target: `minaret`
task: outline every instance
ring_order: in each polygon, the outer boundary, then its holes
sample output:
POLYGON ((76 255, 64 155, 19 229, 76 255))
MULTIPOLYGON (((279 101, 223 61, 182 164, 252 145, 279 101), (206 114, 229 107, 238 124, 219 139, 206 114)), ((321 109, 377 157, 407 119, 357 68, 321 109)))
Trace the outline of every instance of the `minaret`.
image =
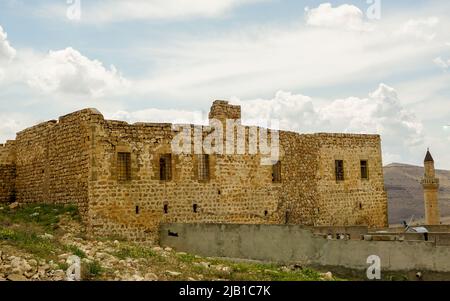
POLYGON ((434 160, 428 148, 428 150, 424 162, 424 166, 425 170, 424 177, 421 182, 424 190, 424 197, 426 225, 440 225, 440 213, 438 199, 439 179, 436 178, 435 173, 434 160))

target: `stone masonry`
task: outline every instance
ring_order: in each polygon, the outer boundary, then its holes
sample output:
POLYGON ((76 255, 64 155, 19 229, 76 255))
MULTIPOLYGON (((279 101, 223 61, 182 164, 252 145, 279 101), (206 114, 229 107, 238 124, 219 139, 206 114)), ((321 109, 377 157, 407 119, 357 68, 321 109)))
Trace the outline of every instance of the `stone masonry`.
MULTIPOLYGON (((243 154, 209 154, 207 162, 207 179, 199 177, 200 156, 194 153, 174 154, 170 145, 180 130, 170 124, 142 123, 130 124, 119 121, 106 120, 96 109, 85 109, 27 129, 17 134, 17 139, 0 147, 0 203, 16 200, 20 203, 77 203, 90 234, 103 236, 120 235, 136 241, 156 241, 160 223, 229 223, 252 224, 293 224, 323 226, 366 225, 372 227, 387 227, 387 201, 383 178, 380 137, 376 135, 328 134, 301 134, 284 131, 279 131, 280 151, 280 176, 274 181, 274 166, 262 164, 263 154, 250 152, 249 140, 255 127, 240 125, 240 106, 234 106, 225 101, 215 101, 208 117, 222 121, 234 118, 246 135, 246 146, 243 154), (336 179, 336 161, 342 161, 342 179, 336 179), (363 160, 367 166, 364 179, 362 175, 363 160)), ((183 125, 193 131, 199 127, 207 133, 213 130, 210 126, 183 125)))
POLYGON ((6 202, 13 202, 16 200, 15 187, 15 177, 16 173, 15 168, 15 141, 9 141, 5 144, 0 144, 0 204, 6 202))

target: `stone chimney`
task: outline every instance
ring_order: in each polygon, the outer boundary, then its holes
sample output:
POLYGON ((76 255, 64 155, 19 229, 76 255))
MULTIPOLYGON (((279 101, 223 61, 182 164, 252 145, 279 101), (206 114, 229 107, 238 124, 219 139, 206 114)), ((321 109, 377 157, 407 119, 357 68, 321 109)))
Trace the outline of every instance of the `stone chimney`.
POLYGON ((225 122, 227 119, 238 120, 240 121, 241 117, 241 107, 237 105, 230 105, 228 101, 220 100, 216 100, 213 104, 210 111, 209 115, 209 119, 216 119, 225 122))

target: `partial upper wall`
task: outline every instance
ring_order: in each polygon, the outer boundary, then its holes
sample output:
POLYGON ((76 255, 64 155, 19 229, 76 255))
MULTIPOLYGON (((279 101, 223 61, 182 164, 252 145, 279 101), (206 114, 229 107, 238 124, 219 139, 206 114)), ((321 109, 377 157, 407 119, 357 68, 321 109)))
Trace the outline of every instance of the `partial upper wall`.
POLYGON ((16 155, 15 148, 15 141, 13 140, 9 140, 4 144, 0 144, 0 165, 13 164, 14 164, 16 155))
POLYGON ((209 119, 216 119, 222 121, 224 121, 228 119, 235 120, 240 120, 241 118, 241 107, 237 105, 231 105, 228 101, 220 100, 216 100, 213 104, 210 111, 209 115, 209 119))
POLYGON ((352 225, 364 225, 372 227, 387 227, 387 196, 385 191, 382 160, 381 139, 379 135, 337 134, 316 134, 320 143, 318 178, 318 188, 320 217, 318 225, 333 225, 337 226, 352 225))
POLYGON ((93 108, 85 108, 87 109, 80 110, 63 116, 59 117, 59 123, 69 123, 73 121, 90 121, 95 119, 99 119, 103 120, 104 116, 97 109, 93 108))
POLYGON ((4 144, 0 144, 0 203, 7 202, 14 202, 15 200, 15 145, 15 141, 8 141, 4 144))
POLYGON ((317 172, 319 164, 319 141, 315 135, 303 135, 292 132, 286 132, 282 131, 280 134, 280 152, 281 180, 279 184, 279 193, 278 198, 280 202, 279 207, 282 223, 290 224, 315 225, 318 213, 317 210, 317 172))
POLYGON ((85 109, 60 117, 58 121, 54 120, 42 123, 17 133, 16 146, 16 181, 17 201, 21 203, 44 203, 77 204, 82 215, 86 213, 88 196, 88 179, 91 155, 90 153, 93 129, 92 128, 93 122, 99 118, 104 118, 96 109, 85 109))
MULTIPOLYGON (((236 155, 204 154, 194 153, 195 146, 202 147, 203 143, 197 144, 194 138, 188 143, 190 151, 180 154, 173 150, 172 143, 180 130, 170 124, 154 123, 139 123, 131 125, 125 122, 105 120, 96 124, 91 171, 89 186, 89 201, 90 225, 92 232, 101 235, 122 235, 134 240, 147 240, 156 239, 157 230, 160 222, 169 221, 205 223, 209 222, 254 223, 259 224, 284 222, 284 214, 278 214, 277 192, 280 185, 272 183, 272 167, 261 163, 262 156, 246 154, 236 155)), ((232 113, 215 106, 211 118, 239 117, 241 112, 231 109, 232 113)), ((200 137, 206 136, 211 130, 211 126, 204 126, 200 137)), ((202 128, 194 125, 183 125, 184 129, 192 130, 202 128)), ((247 139, 250 137, 248 127, 244 127, 247 139)), ((220 101, 219 107, 227 106, 220 101)))

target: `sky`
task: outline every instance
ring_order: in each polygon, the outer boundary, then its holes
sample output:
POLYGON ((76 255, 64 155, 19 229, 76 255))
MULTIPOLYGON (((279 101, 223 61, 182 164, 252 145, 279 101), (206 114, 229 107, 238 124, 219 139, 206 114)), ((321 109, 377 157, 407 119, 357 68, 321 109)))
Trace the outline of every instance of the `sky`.
POLYGON ((215 99, 227 100, 242 106, 244 124, 260 123, 266 120, 277 120, 281 129, 303 133, 334 132, 381 134, 384 165, 394 162, 421 165, 427 148, 431 150, 438 168, 450 169, 450 2, 445 0, 419 1, 356 0, 351 1, 247 0, 41 0, 1 0, 0 5, 0 143, 15 137, 15 133, 37 123, 88 107, 97 108, 108 118, 136 122, 202 122, 215 99))

